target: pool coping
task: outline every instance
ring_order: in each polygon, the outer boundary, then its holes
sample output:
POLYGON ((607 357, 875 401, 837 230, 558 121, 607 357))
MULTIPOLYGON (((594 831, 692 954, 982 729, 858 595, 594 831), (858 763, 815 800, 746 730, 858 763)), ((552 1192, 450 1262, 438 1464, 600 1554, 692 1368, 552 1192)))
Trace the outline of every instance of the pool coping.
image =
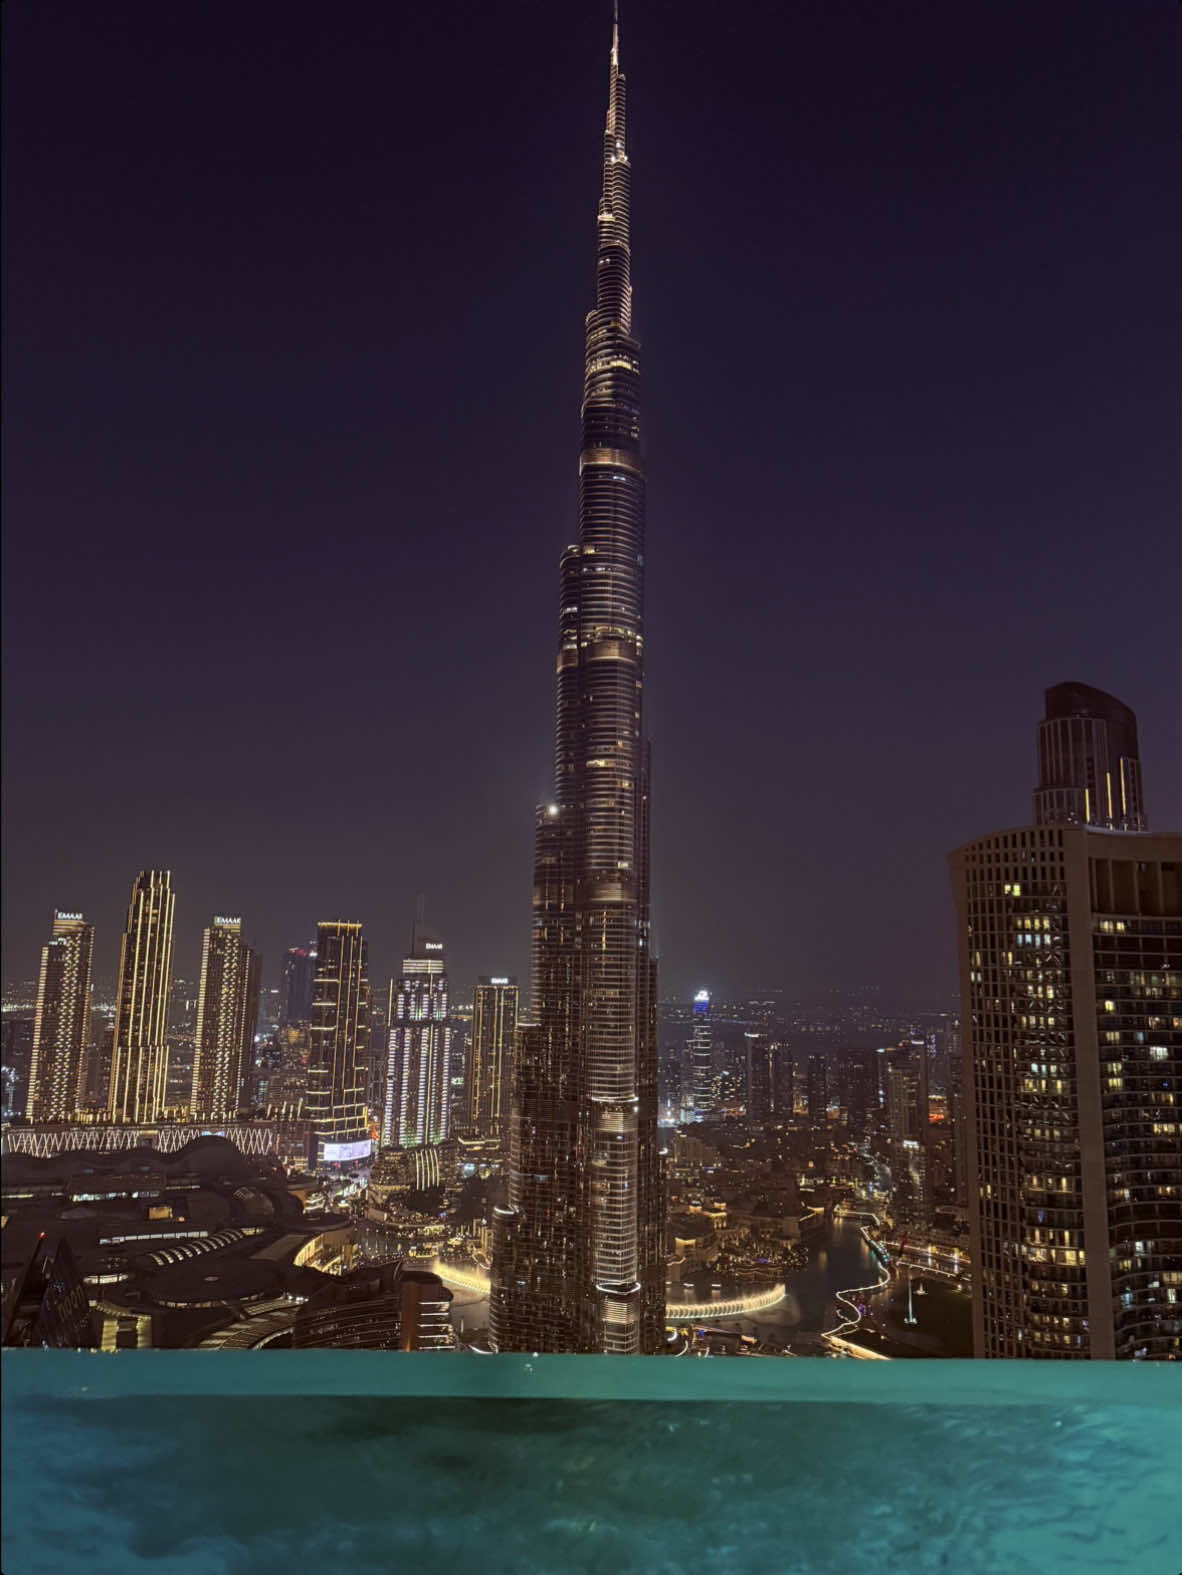
POLYGON ((630 1357, 320 1350, 282 1351, 151 1351, 106 1352, 6 1349, 0 1355, 4 1400, 110 1400, 142 1396, 275 1398, 293 1396, 674 1402, 785 1402, 978 1406, 1109 1405, 1177 1408, 1182 1428, 1182 1363, 929 1360, 901 1362, 774 1358, 718 1358, 630 1357))

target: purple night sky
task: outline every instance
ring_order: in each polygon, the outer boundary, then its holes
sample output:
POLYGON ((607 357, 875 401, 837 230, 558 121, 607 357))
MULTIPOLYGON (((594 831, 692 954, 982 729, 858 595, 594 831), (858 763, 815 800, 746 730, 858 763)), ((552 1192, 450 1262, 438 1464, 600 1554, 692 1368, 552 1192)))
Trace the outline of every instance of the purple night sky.
MULTIPOLYGON (((609 0, 324 5, 17 0, 7 8, 7 977, 32 977, 55 904, 97 922, 97 973, 112 977, 129 884, 141 866, 170 866, 177 892, 176 972, 192 977, 210 913, 242 912, 273 983, 279 954, 326 916, 364 919, 375 979, 395 968, 421 889, 463 997, 478 972, 527 971, 533 805, 549 795, 558 552, 574 531, 583 314, 591 301, 595 203, 607 74, 609 0)), ((891 1003, 943 1003, 954 993, 954 921, 944 855, 967 837, 1026 821, 1043 688, 1069 678, 1108 688, 1138 712, 1150 824, 1182 826, 1182 536, 1178 535, 1177 65, 1182 8, 1144 0, 1003 0, 977 7, 867 0, 625 0, 622 47, 632 106, 636 302, 649 465, 649 725, 654 741, 654 908, 664 994, 877 984, 891 1003)))

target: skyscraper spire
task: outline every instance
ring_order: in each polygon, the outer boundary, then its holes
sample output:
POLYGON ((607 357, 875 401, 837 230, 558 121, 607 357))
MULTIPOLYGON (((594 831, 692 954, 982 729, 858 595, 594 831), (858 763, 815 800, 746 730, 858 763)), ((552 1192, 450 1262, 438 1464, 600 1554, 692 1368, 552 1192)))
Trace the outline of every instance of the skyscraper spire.
POLYGON ((619 64, 618 8, 614 8, 610 75, 597 229, 595 300, 586 320, 578 542, 561 559, 554 802, 537 811, 531 994, 515 1057, 510 1135, 508 1207, 496 1210, 490 1328, 498 1349, 640 1353, 660 1349, 664 1319, 663 1207, 657 1139, 656 976, 649 949, 649 752, 643 726, 643 656, 645 477, 639 429, 639 346, 631 334, 630 164, 627 152, 626 80, 619 64))

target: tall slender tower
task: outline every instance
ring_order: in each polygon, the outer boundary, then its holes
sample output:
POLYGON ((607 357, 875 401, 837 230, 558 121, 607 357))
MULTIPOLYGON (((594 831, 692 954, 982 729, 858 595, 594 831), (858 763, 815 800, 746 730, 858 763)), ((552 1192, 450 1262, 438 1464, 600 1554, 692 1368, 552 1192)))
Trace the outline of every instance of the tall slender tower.
POLYGON ((292 947, 284 955, 280 998, 279 1028, 284 1029, 295 1026, 305 1028, 310 1020, 317 957, 315 945, 292 947))
POLYGON ((191 1105, 191 1116, 198 1120, 229 1120, 237 1114, 243 1101, 244 1081, 252 1071, 251 1053, 258 1012, 260 967, 257 955, 243 943, 241 918, 216 916, 204 932, 201 975, 198 999, 191 1105))
POLYGON ((815 1053, 807 1056, 805 1082, 807 1111, 810 1127, 815 1131, 825 1132, 827 1124, 827 1113, 829 1101, 827 1058, 822 1054, 815 1053))
POLYGON ((89 1026, 91 969, 94 929, 80 914, 55 912, 51 938, 42 950, 34 1024, 26 1115, 30 1121, 70 1119, 85 1102, 85 1053, 89 1026))
POLYGON ((306 1107, 315 1144, 314 1164, 353 1163, 371 1155, 366 1105, 370 997, 367 950, 360 922, 326 921, 317 925, 316 951, 317 958, 311 1014, 306 1107))
POLYGON ((693 1005, 692 1030, 688 1046, 694 1116, 698 1120, 713 1110, 715 1102, 714 1091, 714 1054, 711 1003, 709 991, 701 990, 695 994, 693 1005))
POLYGON ((482 976, 477 983, 468 1048, 465 1083, 466 1113, 469 1126, 475 1131, 487 1134, 500 1134, 508 1105, 505 1095, 506 1074, 509 1069, 518 1016, 518 986, 516 978, 482 976))
POLYGON ((445 1142, 449 1136, 451 1025, 449 1010, 449 987, 442 939, 417 920, 412 931, 410 955, 403 959, 401 977, 391 981, 387 1022, 388 1061, 381 1135, 382 1146, 413 1148, 445 1142))
POLYGON ((613 26, 597 239, 595 304, 587 316, 579 481, 580 537, 561 558, 554 802, 539 809, 536 829, 530 1020, 519 1033, 515 1059, 507 1206, 495 1213, 490 1331, 498 1349, 641 1353, 661 1348, 664 1317, 664 1217, 657 1129, 656 979, 649 934, 649 754, 642 721, 645 479, 639 432, 639 346, 633 337, 630 271, 630 164, 627 151, 625 78, 620 69, 618 17, 613 26))
POLYGON ((140 873, 133 886, 121 948, 109 1094, 109 1116, 116 1122, 150 1122, 159 1118, 166 1105, 168 1058, 166 1038, 170 988, 174 901, 169 870, 147 870, 140 873))

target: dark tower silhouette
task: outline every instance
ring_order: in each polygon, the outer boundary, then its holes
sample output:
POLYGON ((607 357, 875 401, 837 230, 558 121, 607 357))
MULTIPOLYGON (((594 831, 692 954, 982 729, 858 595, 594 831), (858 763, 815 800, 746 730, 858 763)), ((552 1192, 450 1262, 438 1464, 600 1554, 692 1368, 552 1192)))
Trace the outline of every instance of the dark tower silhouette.
POLYGON ((1144 831, 1149 828, 1143 801, 1136 716, 1132 710, 1111 695, 1086 685, 1066 682, 1045 691, 1045 716, 1038 729, 1038 781, 1033 797, 1035 825, 1075 824, 1122 831, 1144 831))

